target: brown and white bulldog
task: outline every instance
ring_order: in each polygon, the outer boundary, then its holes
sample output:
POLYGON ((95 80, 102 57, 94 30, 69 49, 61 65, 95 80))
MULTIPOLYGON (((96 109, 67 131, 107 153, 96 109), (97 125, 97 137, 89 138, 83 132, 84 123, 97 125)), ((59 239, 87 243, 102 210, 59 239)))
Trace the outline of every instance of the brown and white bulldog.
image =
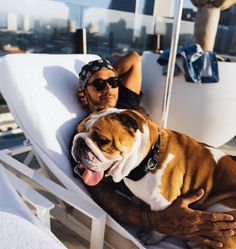
MULTIPOLYGON (((218 212, 227 212, 236 216, 236 162, 220 150, 214 148, 198 142, 186 135, 177 132, 162 128, 149 119, 145 117, 139 112, 131 110, 123 110, 114 108, 110 108, 103 111, 91 114, 78 125, 76 134, 73 141, 72 154, 74 158, 78 163, 77 167, 83 170, 81 176, 86 184, 91 185, 95 185, 106 176, 110 175, 115 182, 123 181, 133 194, 148 204, 149 204, 152 210, 162 210, 166 208, 179 196, 202 188, 206 191, 204 197, 197 203, 195 208, 218 212), (154 153, 155 160, 151 158, 148 163, 154 160, 149 169, 140 180, 131 180, 129 176, 150 153, 153 147, 158 148, 158 152, 154 153), (153 145, 158 143, 158 146, 153 145)), ((218 238, 217 240, 222 241, 227 249, 236 249, 236 237, 218 238)), ((164 237, 160 236, 158 240, 164 237)))

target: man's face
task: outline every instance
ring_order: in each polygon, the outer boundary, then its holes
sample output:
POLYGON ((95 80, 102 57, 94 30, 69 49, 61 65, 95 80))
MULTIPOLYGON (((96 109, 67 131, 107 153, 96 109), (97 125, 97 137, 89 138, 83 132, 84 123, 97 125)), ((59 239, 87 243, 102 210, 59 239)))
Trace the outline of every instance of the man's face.
POLYGON ((97 109, 103 109, 109 107, 115 107, 118 99, 118 93, 119 89, 118 87, 112 88, 107 81, 104 89, 100 91, 96 90, 92 85, 90 85, 94 80, 99 79, 108 79, 111 77, 116 77, 115 73, 113 71, 109 70, 100 70, 91 76, 91 77, 85 87, 85 94, 87 95, 89 110, 93 111, 97 109))

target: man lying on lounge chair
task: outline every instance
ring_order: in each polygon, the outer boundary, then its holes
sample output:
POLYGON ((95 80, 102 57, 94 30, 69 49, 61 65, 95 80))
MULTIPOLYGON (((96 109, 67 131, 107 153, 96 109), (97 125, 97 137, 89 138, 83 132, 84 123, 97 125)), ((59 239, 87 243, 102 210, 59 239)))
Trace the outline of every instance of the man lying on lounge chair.
MULTIPOLYGON (((203 197, 204 193, 202 189, 192 195, 179 197, 170 207, 162 211, 152 211, 143 209, 126 198, 116 193, 117 184, 113 184, 104 177, 103 181, 94 187, 87 187, 93 198, 112 216, 123 223, 135 226, 142 229, 155 230, 162 233, 183 238, 186 238, 197 241, 204 245, 215 248, 224 246, 220 242, 210 240, 206 235, 227 236, 232 236, 236 227, 236 223, 231 215, 216 213, 211 213, 190 209, 189 205, 199 200, 203 197)), ((88 107, 89 112, 108 107, 126 108, 139 110, 141 83, 141 61, 139 56, 135 51, 123 57, 114 67, 107 61, 103 59, 91 62, 83 67, 80 73, 78 96, 82 104, 88 107)))

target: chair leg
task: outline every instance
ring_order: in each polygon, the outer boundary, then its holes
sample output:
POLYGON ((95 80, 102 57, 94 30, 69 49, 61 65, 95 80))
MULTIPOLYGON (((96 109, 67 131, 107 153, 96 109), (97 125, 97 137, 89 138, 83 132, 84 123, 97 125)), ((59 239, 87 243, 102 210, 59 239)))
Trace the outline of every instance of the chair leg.
POLYGON ((104 243, 104 237, 105 229, 106 217, 104 216, 103 218, 97 219, 93 219, 92 222, 91 236, 91 240, 90 249, 103 249, 104 243))
POLYGON ((34 155, 33 151, 32 150, 30 151, 29 152, 23 162, 23 164, 27 165, 28 166, 29 166, 33 159, 34 155))
POLYGON ((46 227, 50 230, 51 230, 51 225, 50 214, 50 210, 49 210, 45 208, 40 207, 36 207, 36 212, 37 216, 46 227))

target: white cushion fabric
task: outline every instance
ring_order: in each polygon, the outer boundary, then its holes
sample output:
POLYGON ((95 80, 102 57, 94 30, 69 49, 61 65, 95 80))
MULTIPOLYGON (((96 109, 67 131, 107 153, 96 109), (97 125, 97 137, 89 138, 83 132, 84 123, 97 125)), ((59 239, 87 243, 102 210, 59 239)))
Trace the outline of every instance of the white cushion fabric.
POLYGON ((45 233, 34 225, 23 218, 13 214, 5 212, 0 212, 0 242, 1 240, 0 249, 7 249, 11 248, 18 249, 58 249, 66 249, 66 247, 58 240, 54 236, 54 238, 48 235, 52 235, 50 231, 45 232, 45 233))
MULTIPOLYGON (((220 81, 216 83, 212 83, 196 84, 185 81, 183 73, 174 78, 171 94, 170 106, 167 127, 185 133, 199 141, 203 142, 215 147, 218 147, 226 143, 236 135, 236 87, 235 80, 236 76, 235 63, 219 62, 219 75, 220 81)), ((166 78, 167 77, 162 75, 162 66, 156 62, 159 56, 157 53, 145 52, 142 57, 143 87, 144 94, 143 103, 142 103, 149 112, 154 121, 161 123, 162 113, 162 107, 166 78)))
POLYGON ((64 185, 70 189, 78 190, 78 186, 73 184, 72 179, 76 181, 72 175, 72 171, 69 159, 69 145, 74 131, 77 124, 82 118, 84 114, 76 96, 76 92, 78 84, 78 73, 83 65, 92 60, 98 59, 98 55, 58 55, 36 54, 26 54, 22 55, 9 55, 5 56, 0 65, 0 76, 1 74, 0 86, 1 92, 7 102, 9 107, 17 122, 23 130, 25 135, 31 142, 39 155, 56 176, 61 180, 64 185))
MULTIPOLYGON (((21 55, 6 55, 0 63, 0 90, 8 105, 9 109, 24 132, 25 136, 29 139, 38 155, 39 155, 47 166, 66 188, 73 190, 88 201, 95 204, 88 194, 80 180, 74 177, 69 157, 69 147, 72 136, 79 121, 83 118, 84 114, 83 110, 77 99, 76 93, 78 85, 78 75, 82 66, 92 60, 100 58, 98 55, 60 55, 38 54, 25 54, 21 55)), ((140 248, 142 248, 141 244, 121 226, 108 215, 108 223, 113 229, 132 241, 140 248)))
POLYGON ((47 248, 56 249, 67 249, 46 227, 42 225, 40 221, 33 215, 31 211, 22 200, 11 183, 6 174, 4 168, 0 167, 0 233, 0 248, 3 249, 13 248, 16 249, 49 249, 47 248))

